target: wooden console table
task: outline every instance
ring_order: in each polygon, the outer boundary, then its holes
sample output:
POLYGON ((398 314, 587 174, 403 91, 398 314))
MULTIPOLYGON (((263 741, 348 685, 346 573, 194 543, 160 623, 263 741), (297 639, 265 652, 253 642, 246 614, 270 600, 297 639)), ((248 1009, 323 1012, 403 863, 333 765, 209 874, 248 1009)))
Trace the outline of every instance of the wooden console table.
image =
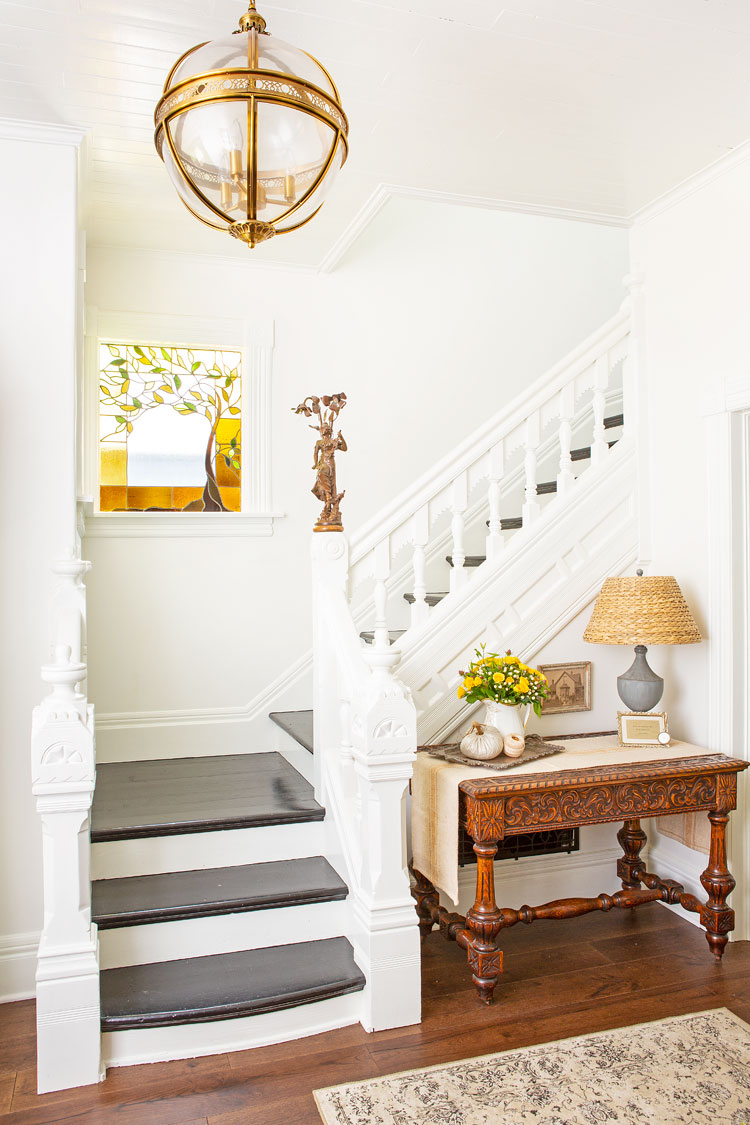
POLYGON ((444 936, 466 950, 473 979, 481 999, 489 1005, 502 967, 503 955, 496 942, 502 930, 521 922, 575 917, 596 910, 633 907, 659 900, 698 913, 714 958, 720 960, 734 924, 734 912, 726 902, 736 883, 727 867, 725 834, 730 812, 736 808, 737 776, 749 763, 719 754, 706 755, 533 773, 500 772, 459 781, 459 813, 473 842, 477 860, 476 899, 466 918, 442 908, 435 885, 416 869, 414 890, 423 941, 437 923, 444 936), (616 866, 623 890, 590 898, 568 898, 517 910, 498 906, 495 899, 494 860, 499 842, 509 835, 551 828, 575 827, 621 821, 625 822, 616 835, 624 853, 616 866), (675 881, 649 873, 639 857, 646 840, 639 818, 669 815, 706 810, 711 824, 710 856, 700 880, 708 896, 704 904, 675 881))

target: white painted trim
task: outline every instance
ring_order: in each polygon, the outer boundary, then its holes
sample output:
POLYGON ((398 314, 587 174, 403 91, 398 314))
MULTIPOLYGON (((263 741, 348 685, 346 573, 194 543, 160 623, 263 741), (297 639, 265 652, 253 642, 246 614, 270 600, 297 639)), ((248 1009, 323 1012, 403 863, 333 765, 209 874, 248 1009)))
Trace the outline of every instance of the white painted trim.
POLYGON ((320 269, 316 266, 265 259, 258 255, 248 252, 246 257, 170 249, 157 249, 135 245, 121 245, 102 242, 88 242, 91 250, 108 252, 114 254, 131 254, 137 257, 139 263, 149 259, 159 260, 175 258, 185 269, 203 269, 208 265, 220 267, 223 272, 231 268, 250 273, 261 271, 266 271, 298 275, 317 276, 320 269))
POLYGON ((244 721, 252 721, 257 718, 267 718, 268 711, 275 709, 268 704, 284 689, 293 686, 309 673, 312 661, 312 651, 308 650, 271 683, 267 685, 247 704, 234 707, 116 713, 97 713, 96 724, 97 732, 110 730, 133 729, 144 727, 200 725, 244 721))
POLYGON ((511 212, 619 227, 628 227, 631 221, 625 216, 557 206, 480 196, 398 184, 380 183, 372 192, 360 209, 320 262, 318 272, 322 274, 331 273, 387 203, 394 198, 408 198, 425 202, 433 202, 496 211, 511 212))
POLYGON ((125 1066, 218 1054, 295 1040, 358 1023, 361 1017, 364 992, 358 992, 310 1004, 297 1006, 283 1011, 207 1023, 106 1033, 102 1035, 103 1058, 107 1066, 125 1066))
POLYGON ((0 140, 18 140, 27 142, 51 144, 79 147, 87 136, 86 130, 66 125, 43 122, 39 122, 0 117, 0 140))
POLYGON ((0 1004, 33 998, 35 994, 35 976, 37 964, 37 955, 41 936, 39 932, 13 934, 0 937, 0 1004))
MULTIPOLYGON (((700 881, 700 875, 706 866, 707 858, 704 854, 691 849, 658 833, 658 824, 657 831, 650 830, 648 856, 650 869, 662 878, 674 879, 682 885, 688 893, 695 895, 700 901, 705 901, 706 896, 700 881)), ((700 919, 697 913, 684 910, 681 906, 664 904, 679 917, 700 928, 700 919)), ((729 936, 736 940, 736 934, 729 936)))
POLYGON ((497 442, 523 423, 527 417, 550 401, 563 387, 592 366, 596 359, 628 336, 631 312, 627 309, 622 309, 529 386, 526 391, 482 424, 475 432, 407 488, 351 537, 351 558, 353 566, 391 533, 453 482, 461 472, 468 469, 497 442))
POLYGON ((632 214, 629 220, 629 225, 643 225, 664 213, 740 165, 750 158, 750 140, 747 140, 679 183, 669 190, 632 214))
POLYGON ((273 535, 274 521, 284 517, 284 513, 179 513, 94 513, 85 516, 83 533, 86 538, 184 538, 241 537, 269 537, 273 535))
POLYGON ((91 306, 86 309, 84 389, 86 488, 93 498, 93 509, 85 515, 85 535, 95 538, 272 537, 274 521, 285 514, 272 511, 272 364, 275 327, 271 318, 204 318, 165 313, 105 310, 91 306), (101 341, 168 346, 179 342, 180 346, 236 349, 242 354, 242 446, 244 450, 240 513, 103 513, 98 510, 98 378, 99 348, 101 341))

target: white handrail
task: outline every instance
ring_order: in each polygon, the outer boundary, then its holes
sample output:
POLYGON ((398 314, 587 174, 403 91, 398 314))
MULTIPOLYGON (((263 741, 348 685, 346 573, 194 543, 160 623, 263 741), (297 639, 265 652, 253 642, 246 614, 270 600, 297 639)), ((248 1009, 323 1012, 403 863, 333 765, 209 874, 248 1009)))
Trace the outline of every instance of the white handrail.
POLYGON ((386 537, 417 512, 495 445, 563 389, 567 385, 626 337, 630 330, 630 312, 621 310, 549 370, 532 383, 524 393, 483 423, 477 430, 413 483, 391 504, 378 513, 352 536, 351 560, 354 565, 371 551, 386 537))

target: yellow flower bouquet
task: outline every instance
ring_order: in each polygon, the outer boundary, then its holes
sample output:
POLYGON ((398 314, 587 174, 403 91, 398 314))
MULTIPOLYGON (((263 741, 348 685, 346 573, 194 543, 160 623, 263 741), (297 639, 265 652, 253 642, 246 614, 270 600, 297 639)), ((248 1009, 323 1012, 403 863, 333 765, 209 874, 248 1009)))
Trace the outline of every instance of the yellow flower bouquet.
POLYGON ((485 652, 486 645, 475 650, 476 660, 471 663, 466 671, 459 670, 459 675, 464 679, 458 689, 458 697, 472 704, 484 700, 511 705, 530 705, 538 717, 541 713, 542 701, 548 695, 547 678, 537 669, 527 666, 508 650, 504 656, 485 652))

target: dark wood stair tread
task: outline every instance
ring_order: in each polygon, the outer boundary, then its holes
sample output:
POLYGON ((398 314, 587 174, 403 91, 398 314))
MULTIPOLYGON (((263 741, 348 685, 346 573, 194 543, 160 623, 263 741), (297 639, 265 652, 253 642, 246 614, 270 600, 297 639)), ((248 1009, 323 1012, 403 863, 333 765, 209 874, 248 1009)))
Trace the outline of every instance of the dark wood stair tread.
POLYGON ((202 870, 179 871, 173 873, 100 880, 92 882, 92 918, 101 929, 108 929, 322 902, 345 899, 349 889, 324 857, 307 858, 202 870))
POLYGON ((277 712, 269 713, 269 718, 296 741, 311 753, 314 753, 313 724, 313 710, 301 710, 299 711, 277 712))
MULTIPOLYGON (((403 636, 406 631, 404 628, 399 630, 390 630, 388 634, 390 644, 394 644, 399 638, 403 636)), ((369 644, 374 643, 374 630, 366 630, 359 633, 360 638, 369 644)))
POLYGON ((620 412, 620 414, 609 416, 604 419, 604 429, 620 427, 624 425, 624 414, 620 412))
MULTIPOLYGON (((427 605, 432 606, 436 605, 447 596, 447 592, 437 592, 433 593, 427 593, 425 597, 427 605)), ((413 604, 416 600, 413 593, 405 593, 404 598, 409 604, 413 604)))
MULTIPOLYGON (((486 561, 486 556, 480 556, 466 555, 463 566, 469 568, 474 568, 479 566, 486 561)), ((446 560, 452 568, 453 566, 453 555, 447 555, 446 560)))
POLYGON ((361 990, 366 980, 355 962, 351 946, 344 936, 323 940, 105 970, 101 974, 101 1026, 103 1031, 156 1027, 220 1020, 270 1012, 361 990))
POLYGON ((97 767, 97 784, 93 803, 91 840, 97 842, 323 820, 326 811, 315 801, 312 786, 278 753, 254 754, 165 759, 126 763, 107 763, 97 767))

